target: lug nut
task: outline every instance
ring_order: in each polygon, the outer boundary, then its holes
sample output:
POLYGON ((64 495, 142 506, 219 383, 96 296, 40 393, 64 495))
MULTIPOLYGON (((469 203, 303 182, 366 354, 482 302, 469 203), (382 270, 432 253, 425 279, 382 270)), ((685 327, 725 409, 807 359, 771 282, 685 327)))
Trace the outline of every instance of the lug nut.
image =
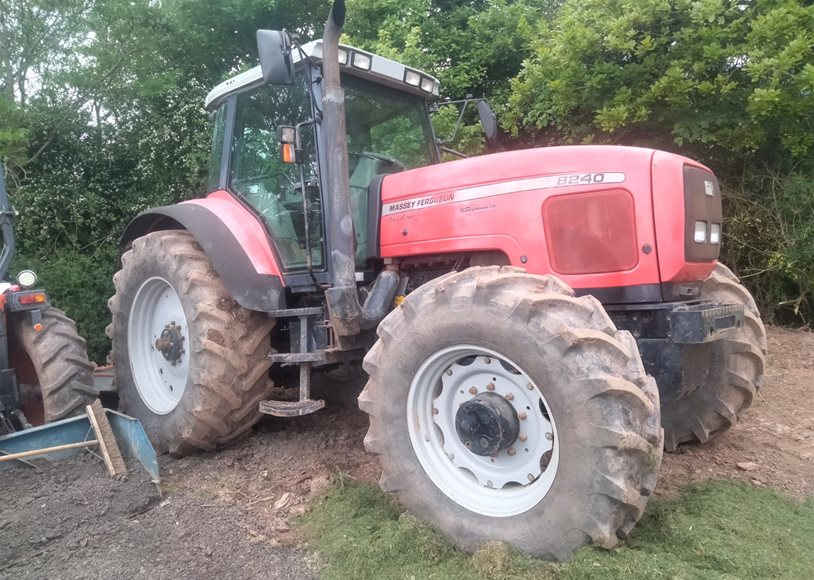
POLYGON ((495 384, 490 382, 486 387, 487 390, 490 391, 494 391, 495 389, 495 384))
POLYGON ((488 488, 492 488, 493 487, 493 483, 492 481, 488 481, 487 480, 486 485, 488 488))
POLYGON ((433 408, 432 413, 433 415, 437 415, 439 414, 439 410, 437 408, 433 408))
POLYGON ((513 456, 516 455, 516 449, 513 447, 509 447, 507 451, 507 452, 509 456, 513 456))
POLYGON ((507 393, 505 396, 506 399, 510 401, 514 400, 514 394, 512 393, 507 393))
POLYGON ((530 473, 527 476, 527 477, 530 482, 533 481, 534 481, 534 475, 530 473))
POLYGON ((490 357, 484 357, 484 363, 486 364, 490 364, 491 362, 491 361, 490 357))
POLYGON ((448 369, 446 372, 447 375, 450 376, 454 373, 453 372, 452 369, 448 369))
POLYGON ((534 387, 533 386, 531 383, 527 383, 526 389, 527 388, 529 390, 533 390, 534 387))
POLYGON ((527 436, 525 433, 521 433, 518 438, 521 441, 526 441, 528 437, 527 436))
POLYGON ((527 419, 527 415, 526 412, 522 411, 519 414, 518 412, 518 417, 520 420, 524 420, 527 419))
POLYGON ((479 392, 478 391, 477 387, 473 386, 471 388, 470 386, 469 392, 470 394, 475 395, 479 392))
POLYGON ((548 431, 545 435, 546 439, 551 441, 552 439, 553 441, 553 433, 549 432, 548 431))

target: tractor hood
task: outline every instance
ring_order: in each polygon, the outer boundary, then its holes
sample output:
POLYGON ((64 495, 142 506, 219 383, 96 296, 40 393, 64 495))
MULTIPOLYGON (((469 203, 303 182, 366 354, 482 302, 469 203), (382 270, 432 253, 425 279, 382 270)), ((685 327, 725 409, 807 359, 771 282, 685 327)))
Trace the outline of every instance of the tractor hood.
POLYGON ((654 150, 641 148, 610 146, 567 146, 523 150, 486 155, 429 166, 390 175, 384 179, 382 188, 383 216, 439 205, 453 204, 463 209, 467 202, 523 191, 556 189, 570 191, 574 185, 598 183, 624 183, 633 171, 649 175, 650 165, 654 150))

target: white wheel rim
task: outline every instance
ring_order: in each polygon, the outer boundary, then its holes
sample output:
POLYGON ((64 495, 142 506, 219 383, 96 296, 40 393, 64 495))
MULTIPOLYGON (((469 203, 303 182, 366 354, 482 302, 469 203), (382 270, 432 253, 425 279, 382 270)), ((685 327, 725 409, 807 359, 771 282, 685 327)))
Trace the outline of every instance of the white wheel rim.
POLYGON ((557 431, 550 408, 538 386, 514 362, 492 350, 472 345, 456 345, 436 352, 422 364, 411 383, 407 401, 407 424, 412 446, 422 467, 436 486, 455 503, 470 511, 490 517, 508 517, 524 513, 539 503, 552 488, 559 460, 559 443, 557 431), (487 390, 502 396, 510 402, 518 414, 525 412, 526 418, 520 421, 520 436, 511 447, 490 457, 476 455, 465 447, 455 430, 455 416, 460 405, 474 397, 473 386, 479 394, 487 390))
POLYGON ((180 327, 181 344, 186 345, 189 341, 187 320, 178 294, 166 280, 160 277, 154 277, 145 281, 137 291, 130 313, 128 328, 128 343, 131 369, 137 391, 145 405, 153 412, 160 415, 168 414, 177 407, 185 390, 189 373, 189 354, 183 350, 178 359, 171 361, 156 347, 156 342, 169 325, 180 327))

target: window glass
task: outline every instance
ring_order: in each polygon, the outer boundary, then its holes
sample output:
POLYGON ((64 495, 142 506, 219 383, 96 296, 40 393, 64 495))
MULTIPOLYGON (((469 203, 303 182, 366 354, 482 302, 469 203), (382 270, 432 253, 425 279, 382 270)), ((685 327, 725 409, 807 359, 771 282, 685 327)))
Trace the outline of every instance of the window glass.
MULTIPOLYGON (((311 109, 308 92, 305 87, 305 75, 298 75, 298 84, 290 86, 271 85, 238 96, 230 176, 230 187, 241 194, 264 219, 275 242, 285 270, 301 270, 306 268, 307 258, 303 196, 300 187, 300 165, 282 163, 277 132, 278 125, 293 125, 311 118, 311 109)), ((316 150, 313 125, 301 127, 302 155, 302 167, 305 177, 312 264, 314 268, 323 268, 323 229, 320 201, 316 150)))
POLYGON ((367 257, 368 204, 369 186, 376 175, 387 174, 428 165, 434 162, 434 143, 423 98, 386 87, 349 75, 343 75, 342 82, 345 95, 347 138, 349 157, 351 207, 356 238, 356 266, 363 267, 367 257))
POLYGON ((218 110, 216 114, 213 131, 212 144, 209 166, 209 176, 208 180, 207 191, 213 191, 219 188, 220 184, 220 177, 224 139, 226 112, 226 104, 224 103, 218 110))
MULTIPOLYGON (((407 169, 425 166, 434 162, 433 136, 430 130, 424 100, 420 97, 386 87, 348 75, 343 75, 342 81, 346 102, 346 121, 348 136, 348 148, 353 158, 369 153, 386 158, 407 169)), ((351 158, 351 171, 355 163, 351 158)))

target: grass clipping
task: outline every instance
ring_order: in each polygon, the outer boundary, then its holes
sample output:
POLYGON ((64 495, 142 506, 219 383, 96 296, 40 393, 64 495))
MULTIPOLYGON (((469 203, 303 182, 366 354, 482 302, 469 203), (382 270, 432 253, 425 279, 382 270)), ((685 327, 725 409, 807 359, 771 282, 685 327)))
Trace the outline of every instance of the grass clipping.
POLYGON ((516 578, 520 579, 563 578, 567 579, 632 577, 641 578, 814 578, 814 499, 798 504, 772 491, 723 480, 687 488, 680 499, 657 499, 649 503, 647 513, 624 545, 612 551, 591 547, 582 548, 568 563, 542 562, 517 553, 501 542, 487 542, 472 556, 451 547, 437 531, 403 510, 392 500, 370 486, 354 484, 335 488, 303 518, 300 525, 325 564, 321 575, 326 578, 418 578, 449 579, 465 577, 471 579, 516 578))

